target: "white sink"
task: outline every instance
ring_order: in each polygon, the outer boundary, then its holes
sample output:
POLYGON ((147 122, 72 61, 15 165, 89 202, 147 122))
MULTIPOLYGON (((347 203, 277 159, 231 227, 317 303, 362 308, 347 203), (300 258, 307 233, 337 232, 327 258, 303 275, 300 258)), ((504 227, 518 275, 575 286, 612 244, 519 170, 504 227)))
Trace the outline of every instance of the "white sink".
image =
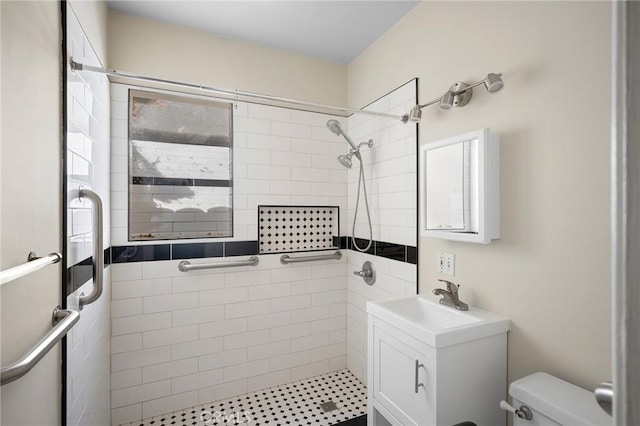
POLYGON ((404 298, 373 302, 367 302, 367 312, 372 315, 388 323, 405 331, 409 334, 433 347, 443 347, 508 331, 510 326, 509 319, 500 315, 472 307, 467 311, 462 311, 442 305, 419 295, 404 298))

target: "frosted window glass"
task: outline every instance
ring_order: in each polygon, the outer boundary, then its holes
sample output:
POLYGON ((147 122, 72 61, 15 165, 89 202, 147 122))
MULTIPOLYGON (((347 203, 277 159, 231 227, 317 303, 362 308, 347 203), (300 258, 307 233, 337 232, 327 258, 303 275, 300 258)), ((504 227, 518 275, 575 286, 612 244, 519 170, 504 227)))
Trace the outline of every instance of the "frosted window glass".
POLYGON ((232 237, 232 104, 158 93, 130 90, 129 111, 129 241, 219 237, 232 237))

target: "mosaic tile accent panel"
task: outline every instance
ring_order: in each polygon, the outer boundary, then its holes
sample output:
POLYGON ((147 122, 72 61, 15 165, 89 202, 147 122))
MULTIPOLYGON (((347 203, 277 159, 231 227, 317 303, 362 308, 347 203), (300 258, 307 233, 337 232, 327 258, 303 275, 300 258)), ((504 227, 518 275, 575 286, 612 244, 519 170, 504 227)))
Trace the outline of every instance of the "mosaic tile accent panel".
POLYGON ((259 205, 258 211, 259 254, 274 253, 284 253, 339 248, 334 245, 333 237, 338 236, 339 230, 339 206, 287 206, 259 205))
POLYGON ((222 424, 232 425, 246 424, 254 426, 269 425, 317 425, 321 426, 334 425, 362 416, 366 413, 366 387, 354 376, 345 369, 314 377, 186 409, 122 425, 127 426, 211 425, 222 424), (328 402, 333 402, 337 408, 326 412, 320 407, 328 402))

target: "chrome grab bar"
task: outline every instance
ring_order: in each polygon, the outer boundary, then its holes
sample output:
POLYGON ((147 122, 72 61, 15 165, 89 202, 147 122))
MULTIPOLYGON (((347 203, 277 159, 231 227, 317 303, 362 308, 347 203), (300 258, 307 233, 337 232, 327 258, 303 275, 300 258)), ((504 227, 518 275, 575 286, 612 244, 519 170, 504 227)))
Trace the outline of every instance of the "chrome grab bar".
POLYGON ((192 264, 188 261, 181 261, 178 265, 178 269, 182 272, 187 272, 195 270, 210 269, 214 269, 230 267, 247 266, 256 266, 259 262, 259 258, 256 256, 252 256, 246 260, 227 262, 212 263, 196 264, 192 264))
POLYGON ((52 321, 53 327, 35 346, 31 348, 27 354, 17 361, 5 367, 2 367, 0 371, 0 385, 4 385, 18 379, 28 373, 67 333, 78 321, 80 317, 80 312, 71 310, 63 310, 58 306, 53 310, 52 321))
POLYGON ((85 197, 92 201, 93 205, 93 240, 94 244, 93 261, 94 265, 93 272, 93 291, 87 296, 82 295, 79 299, 79 308, 81 311, 84 306, 94 302, 101 296, 103 289, 103 273, 104 265, 103 242, 103 205, 100 196, 95 192, 89 189, 79 189, 79 198, 85 197))
POLYGON ((28 254, 27 263, 22 264, 0 272, 0 285, 2 285, 29 274, 38 270, 46 266, 60 262, 62 259, 62 255, 58 253, 52 253, 43 257, 37 257, 33 251, 28 254))
POLYGON ((280 262, 285 265, 292 263, 298 263, 314 261, 329 260, 339 260, 342 256, 341 252, 338 250, 331 254, 317 255, 313 255, 297 257, 293 258, 286 254, 281 256, 280 262))

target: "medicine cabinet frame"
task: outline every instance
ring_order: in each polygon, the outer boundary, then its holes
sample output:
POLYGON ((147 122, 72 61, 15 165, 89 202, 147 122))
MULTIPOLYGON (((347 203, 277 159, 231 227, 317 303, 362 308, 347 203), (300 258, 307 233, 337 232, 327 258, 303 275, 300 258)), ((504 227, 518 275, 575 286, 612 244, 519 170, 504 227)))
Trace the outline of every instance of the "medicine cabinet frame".
MULTIPOLYGON (((438 141, 425 144, 420 148, 419 167, 419 223, 421 236, 453 241, 488 244, 494 239, 500 238, 500 138, 487 127, 479 130, 458 135, 438 141), (466 173, 475 173, 477 181, 477 200, 475 204, 478 210, 471 213, 476 215, 477 223, 472 231, 427 229, 427 186, 426 182, 427 174, 427 156, 429 151, 466 142, 477 141, 477 154, 470 161, 478 161, 467 169, 466 173)), ((465 185, 463 180, 463 191, 469 191, 473 185, 469 184, 465 185)), ((472 179, 469 175, 464 175, 461 179, 472 179)), ((463 199, 468 199, 469 194, 463 194, 463 199)))

